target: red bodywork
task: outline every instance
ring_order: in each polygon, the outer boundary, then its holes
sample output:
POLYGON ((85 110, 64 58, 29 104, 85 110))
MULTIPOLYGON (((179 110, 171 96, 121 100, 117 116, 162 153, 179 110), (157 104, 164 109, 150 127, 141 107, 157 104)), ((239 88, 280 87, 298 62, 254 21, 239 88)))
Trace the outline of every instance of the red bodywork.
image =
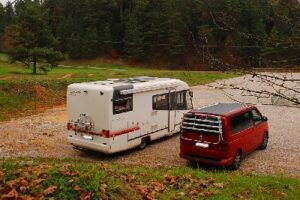
MULTIPOLYGON (((221 115, 217 115, 221 118, 222 124, 222 137, 218 134, 210 134, 186 130, 182 128, 182 133, 180 139, 180 157, 188 160, 211 165, 220 166, 227 166, 231 164, 235 155, 237 150, 241 150, 243 156, 247 155, 250 152, 260 146, 263 140, 264 135, 268 133, 268 125, 267 121, 262 121, 258 123, 254 123, 251 127, 233 134, 230 125, 230 119, 234 117, 252 110, 256 110, 260 114, 256 107, 251 105, 248 105, 242 108, 237 109, 221 115), (205 148, 196 146, 197 141, 209 145, 209 147, 205 148)), ((194 110, 189 112, 195 114, 200 114, 213 115, 210 113, 205 113, 196 111, 198 110, 194 110)))

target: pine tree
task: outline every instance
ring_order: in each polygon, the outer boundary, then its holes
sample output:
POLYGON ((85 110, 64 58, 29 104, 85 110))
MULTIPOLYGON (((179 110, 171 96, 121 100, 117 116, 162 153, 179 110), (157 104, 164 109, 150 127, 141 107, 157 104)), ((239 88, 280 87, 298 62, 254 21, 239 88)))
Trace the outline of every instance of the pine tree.
POLYGON ((15 34, 14 41, 14 48, 10 52, 10 56, 13 61, 19 61, 23 63, 28 66, 32 65, 33 74, 36 74, 38 68, 44 72, 46 72, 51 68, 56 66, 58 61, 62 59, 62 54, 52 49, 57 45, 57 41, 52 34, 49 29, 47 23, 47 12, 44 11, 38 1, 18 1, 16 7, 16 23, 14 27, 15 34))
POLYGON ((145 56, 144 53, 144 36, 139 24, 135 16, 131 15, 128 20, 126 24, 124 40, 124 53, 125 51, 127 57, 134 59, 141 59, 145 56))
POLYGON ((4 8, 1 2, 0 4, 0 50, 1 50, 3 43, 3 36, 5 24, 4 17, 4 8))
POLYGON ((106 55, 110 53, 113 48, 112 38, 110 25, 107 22, 104 26, 104 28, 99 38, 100 48, 99 48, 102 54, 106 55))

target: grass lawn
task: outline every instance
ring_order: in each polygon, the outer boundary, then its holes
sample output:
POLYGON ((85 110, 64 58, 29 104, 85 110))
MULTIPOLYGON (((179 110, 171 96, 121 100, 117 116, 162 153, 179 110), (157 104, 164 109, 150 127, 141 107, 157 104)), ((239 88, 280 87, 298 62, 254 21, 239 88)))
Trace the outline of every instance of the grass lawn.
POLYGON ((193 199, 300 199, 300 179, 296 179, 288 177, 274 176, 244 176, 224 171, 207 171, 199 169, 194 169, 190 167, 160 168, 131 167, 102 162, 46 159, 22 159, 7 159, 0 161, 0 195, 14 195, 18 194, 19 197, 29 196, 38 198, 43 197, 59 199, 76 199, 86 197, 86 199, 115 199, 193 199))
POLYGON ((100 80, 104 80, 108 78, 124 78, 136 76, 144 76, 167 77, 180 79, 186 82, 191 86, 209 83, 219 79, 231 78, 239 75, 232 73, 193 71, 186 71, 164 70, 153 69, 145 67, 130 66, 122 64, 112 64, 106 61, 100 60, 95 60, 90 62, 86 61, 65 61, 61 66, 50 71, 47 75, 43 74, 33 75, 31 73, 31 69, 26 68, 21 65, 15 64, 10 64, 5 61, 5 57, 1 56, 0 59, 0 121, 8 120, 14 117, 18 117, 31 114, 38 112, 47 107, 51 107, 57 105, 65 104, 65 95, 67 85, 76 82, 80 82, 100 80))

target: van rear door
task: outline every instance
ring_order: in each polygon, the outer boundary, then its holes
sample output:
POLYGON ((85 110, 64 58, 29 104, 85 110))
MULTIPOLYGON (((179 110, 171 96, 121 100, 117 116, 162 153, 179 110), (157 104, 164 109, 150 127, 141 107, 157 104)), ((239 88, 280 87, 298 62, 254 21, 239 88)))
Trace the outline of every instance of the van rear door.
MULTIPOLYGON (((215 145, 219 143, 220 143, 222 136, 222 121, 220 116, 209 115, 205 114, 195 113, 188 113, 184 115, 184 118, 182 124, 182 129, 185 130, 182 136, 184 138, 190 139, 199 142, 198 146, 201 143, 212 145, 215 145)), ((197 146, 197 144, 194 145, 197 146)))

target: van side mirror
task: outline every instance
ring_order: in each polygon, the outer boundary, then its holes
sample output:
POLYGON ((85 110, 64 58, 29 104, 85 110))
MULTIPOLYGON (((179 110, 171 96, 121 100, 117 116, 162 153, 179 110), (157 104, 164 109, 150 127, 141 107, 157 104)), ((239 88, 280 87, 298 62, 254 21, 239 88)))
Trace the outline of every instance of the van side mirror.
POLYGON ((262 121, 268 121, 268 118, 266 116, 262 116, 262 121))

